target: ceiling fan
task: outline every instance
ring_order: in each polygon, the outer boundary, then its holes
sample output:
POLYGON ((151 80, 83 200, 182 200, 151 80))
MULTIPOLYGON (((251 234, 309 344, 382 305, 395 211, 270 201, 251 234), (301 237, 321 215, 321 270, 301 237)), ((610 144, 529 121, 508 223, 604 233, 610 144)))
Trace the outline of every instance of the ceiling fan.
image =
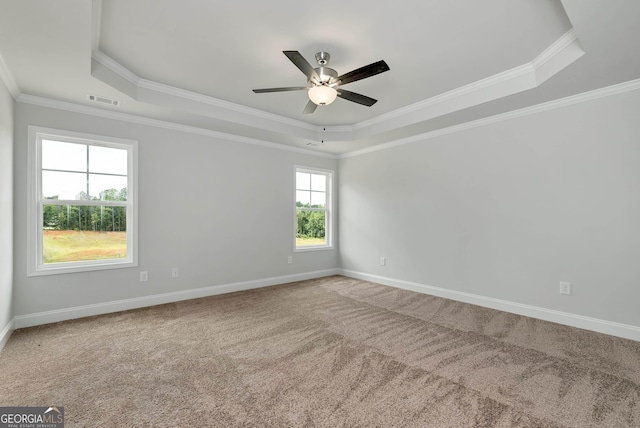
POLYGON ((308 80, 308 86, 256 89, 252 91, 259 93, 280 92, 302 90, 308 90, 309 101, 303 111, 304 114, 314 113, 318 105, 327 105, 332 103, 337 97, 370 107, 378 100, 360 94, 342 89, 341 86, 358 80, 370 77, 389 70, 388 65, 382 60, 365 66, 339 76, 335 69, 327 67, 330 57, 328 52, 319 52, 314 55, 319 66, 315 68, 297 51, 282 51, 305 75, 308 80))

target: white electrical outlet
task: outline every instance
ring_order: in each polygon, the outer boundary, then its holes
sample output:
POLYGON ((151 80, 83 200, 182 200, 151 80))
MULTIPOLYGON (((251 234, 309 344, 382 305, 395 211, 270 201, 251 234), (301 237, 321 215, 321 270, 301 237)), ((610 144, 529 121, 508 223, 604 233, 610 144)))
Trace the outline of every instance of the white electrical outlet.
POLYGON ((560 283, 559 281, 559 290, 560 294, 566 295, 570 295, 571 293, 571 283, 569 282, 565 282, 561 281, 560 283))
POLYGON ((380 257, 380 266, 385 266, 386 264, 386 258, 384 257, 380 257))
POLYGON ((144 282, 148 281, 148 271, 141 271, 140 274, 140 282, 144 282))
POLYGON ((293 259, 292 256, 288 256, 288 260, 287 258, 288 264, 292 264, 293 263, 293 259))
POLYGON ((177 267, 173 267, 171 271, 171 275, 174 279, 175 278, 179 277, 179 268, 177 267))

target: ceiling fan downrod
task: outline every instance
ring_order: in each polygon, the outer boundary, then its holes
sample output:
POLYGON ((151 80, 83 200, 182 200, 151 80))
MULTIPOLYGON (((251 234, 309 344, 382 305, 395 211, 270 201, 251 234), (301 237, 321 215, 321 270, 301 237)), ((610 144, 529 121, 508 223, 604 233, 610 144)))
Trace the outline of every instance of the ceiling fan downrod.
POLYGON ((319 77, 319 81, 313 81, 316 79, 310 79, 309 82, 314 85, 321 85, 328 86, 337 82, 336 78, 338 77, 337 71, 333 69, 328 67, 330 59, 330 54, 326 52, 322 51, 315 54, 315 58, 320 67, 314 69, 319 77))

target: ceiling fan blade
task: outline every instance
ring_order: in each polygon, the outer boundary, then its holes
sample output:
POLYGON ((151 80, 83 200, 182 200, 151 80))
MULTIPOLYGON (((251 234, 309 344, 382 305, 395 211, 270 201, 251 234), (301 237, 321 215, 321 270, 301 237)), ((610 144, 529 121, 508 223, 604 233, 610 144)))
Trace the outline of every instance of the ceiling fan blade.
POLYGON ((370 77, 375 75, 389 70, 390 69, 384 60, 379 61, 349 72, 342 75, 336 79, 340 81, 340 85, 342 85, 366 78, 370 77))
POLYGON ((338 97, 363 105, 370 107, 377 102, 377 100, 357 93, 345 90, 341 88, 338 88, 338 97))
POLYGON ((306 90, 309 88, 307 87, 282 87, 280 88, 273 88, 257 89, 253 89, 254 94, 255 93, 261 93, 278 92, 293 91, 302 90, 306 90))
POLYGON ((314 113, 317 107, 317 105, 310 100, 309 101, 303 110, 303 114, 310 114, 314 113))
POLYGON ((318 81, 320 80, 319 76, 312 65, 297 51, 283 51, 284 54, 305 74, 310 81, 313 78, 318 81))

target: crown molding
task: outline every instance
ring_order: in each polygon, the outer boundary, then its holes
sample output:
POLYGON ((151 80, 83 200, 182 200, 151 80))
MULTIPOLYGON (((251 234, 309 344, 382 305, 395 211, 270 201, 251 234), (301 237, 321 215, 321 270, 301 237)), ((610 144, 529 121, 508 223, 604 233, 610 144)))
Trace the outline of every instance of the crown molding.
POLYGON ((22 94, 17 97, 16 101, 21 103, 89 115, 102 118, 137 124, 208 137, 254 145, 274 149, 325 158, 338 159, 337 155, 315 151, 288 145, 266 141, 248 137, 186 125, 119 112, 46 98, 26 94, 22 94))
POLYGON ((21 93, 18 86, 15 81, 12 75, 1 54, 0 55, 0 80, 2 80, 7 88, 9 92, 15 100, 19 97, 21 93))
MULTIPOLYGON (((157 103, 159 99, 168 105, 174 104, 173 99, 182 99, 204 107, 203 109, 195 108, 195 112, 207 116, 219 117, 215 114, 211 114, 208 108, 213 107, 214 112, 225 111, 273 122, 303 130, 307 133, 318 134, 323 127, 310 124, 275 114, 218 99, 213 97, 179 88, 142 78, 103 52, 99 48, 102 5, 102 0, 92 0, 92 53, 91 58, 105 69, 126 81, 128 85, 123 86, 114 84, 113 80, 103 75, 105 70, 97 71, 92 65, 92 75, 102 81, 112 86, 137 100, 144 101, 148 97, 157 103)), ((309 139, 314 140, 316 136, 314 135, 309 139)), ((309 134, 304 136, 309 138, 309 134)))
MULTIPOLYGON (((92 75, 137 100, 190 111, 197 114, 256 128, 295 136, 306 140, 351 141, 368 137, 421 122, 469 107, 534 88, 573 62, 584 53, 579 45, 575 31, 570 29, 539 55, 530 62, 433 97, 356 124, 331 127, 319 126, 256 109, 142 78, 98 49, 98 34, 94 34, 94 49, 92 53, 92 75)), ((99 13, 94 11, 94 26, 98 25, 99 13)), ((94 0, 94 8, 100 9, 101 0, 94 0)))
MULTIPOLYGON (((160 101, 164 104, 169 105, 173 104, 172 98, 176 98, 189 101, 205 107, 212 107, 216 110, 221 110, 270 121, 312 132, 318 132, 322 127, 271 113, 222 100, 206 95, 190 91, 153 81, 141 78, 100 50, 93 50, 92 59, 113 73, 125 80, 136 88, 135 92, 128 94, 142 102, 148 97, 153 97, 156 102, 160 101)), ((92 70, 92 74, 99 79, 105 81, 99 74, 92 70)), ((206 114, 203 109, 198 109, 202 115, 212 116, 210 114, 206 114)))
POLYGON ((338 155, 339 159, 354 157, 399 146, 420 142, 441 136, 483 126, 543 112, 620 94, 637 90, 640 90, 640 79, 634 80, 598 89, 528 107, 492 116, 460 124, 397 140, 392 142, 381 144, 368 148, 338 155))
POLYGON ((555 57, 562 54, 566 49, 577 41, 578 41, 577 34, 574 28, 571 28, 531 62, 532 66, 536 69, 540 68, 555 57))
POLYGON ((560 38, 534 59, 531 63, 535 71, 536 81, 536 86, 538 86, 565 68, 579 58, 585 54, 585 53, 574 29, 572 28, 560 38))
POLYGON ((140 78, 138 82, 138 87, 142 89, 146 89, 151 91, 176 97, 214 107, 273 121, 288 125, 297 127, 311 131, 318 131, 321 127, 313 125, 300 121, 257 109, 226 101, 202 94, 167 85, 157 82, 140 78))
MULTIPOLYGON (((354 129, 360 129, 367 128, 380 123, 412 114, 421 112, 428 108, 441 105, 450 101, 454 101, 481 91, 494 88, 496 86, 512 80, 530 75, 534 70, 530 63, 516 67, 489 77, 424 100, 418 102, 354 125, 354 129)), ((446 113, 443 113, 432 116, 436 117, 446 113)))
POLYGON ((109 70, 133 85, 138 86, 140 79, 137 75, 101 51, 96 49, 92 51, 91 58, 109 70))
POLYGON ((538 113, 633 91, 640 90, 640 79, 626 82, 606 87, 528 107, 425 133, 382 144, 376 146, 339 155, 330 154, 256 139, 192 126, 138 116, 130 114, 108 110, 24 94, 15 97, 17 102, 51 108, 109 119, 199 135, 227 140, 320 157, 334 159, 345 159, 408 144, 421 142, 441 136, 538 113))
POLYGON ((528 90, 536 87, 572 63, 584 54, 577 38, 576 31, 572 28, 530 62, 430 98, 359 123, 354 125, 354 130, 362 137, 390 130, 424 121, 483 103, 528 90))

